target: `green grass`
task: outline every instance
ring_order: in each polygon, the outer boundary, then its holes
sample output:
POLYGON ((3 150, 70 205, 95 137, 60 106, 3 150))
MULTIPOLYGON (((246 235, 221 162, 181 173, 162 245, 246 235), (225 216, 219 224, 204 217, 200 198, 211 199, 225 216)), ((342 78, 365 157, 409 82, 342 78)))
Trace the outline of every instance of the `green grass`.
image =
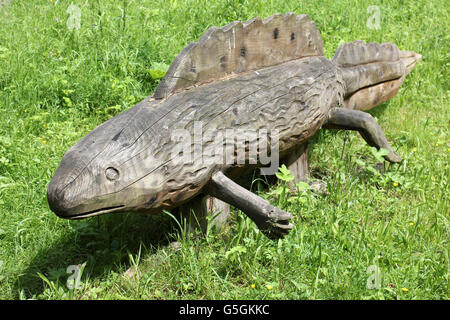
MULTIPOLYGON (((0 298, 5 299, 273 299, 449 299, 449 119, 449 16, 446 1, 371 1, 381 9, 381 26, 379 30, 367 28, 367 1, 253 1, 156 0, 152 1, 12 1, 0 9, 0 298), (357 39, 396 43, 400 49, 420 52, 423 58, 406 80, 396 97, 373 110, 388 139, 404 160, 400 165, 390 165, 382 176, 369 173, 377 160, 357 133, 321 131, 314 138, 310 147, 312 173, 328 183, 328 196, 322 197, 307 191, 281 202, 281 207, 294 214, 295 229, 283 240, 272 242, 260 234, 253 223, 240 212, 234 212, 232 221, 224 231, 211 230, 204 239, 185 240, 178 252, 165 246, 173 230, 167 217, 126 214, 109 215, 78 221, 68 221, 57 218, 49 209, 46 199, 46 188, 65 151, 96 126, 153 93, 158 81, 155 70, 165 69, 185 45, 198 39, 209 26, 289 11, 308 14, 317 24, 323 38, 326 56, 330 59, 340 43, 357 39), (66 285, 68 265, 85 264, 80 289, 70 290, 66 285), (80 30, 70 31, 65 24, 70 14, 65 12, 72 2, 82 9, 80 30), (373 264, 382 272, 379 289, 366 288, 373 264), (125 276, 125 270, 137 270, 135 276, 125 276)), ((266 191, 263 196, 277 204, 277 197, 266 191)))

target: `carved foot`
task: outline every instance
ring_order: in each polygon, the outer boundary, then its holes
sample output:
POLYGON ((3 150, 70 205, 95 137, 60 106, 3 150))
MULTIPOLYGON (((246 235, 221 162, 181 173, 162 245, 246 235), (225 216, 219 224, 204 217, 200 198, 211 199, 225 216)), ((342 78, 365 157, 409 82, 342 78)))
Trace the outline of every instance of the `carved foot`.
POLYGON ((289 223, 292 218, 291 214, 280 209, 276 207, 272 207, 272 210, 268 213, 266 217, 255 222, 262 233, 270 239, 275 240, 283 237, 289 233, 289 231, 293 228, 293 224, 289 223))

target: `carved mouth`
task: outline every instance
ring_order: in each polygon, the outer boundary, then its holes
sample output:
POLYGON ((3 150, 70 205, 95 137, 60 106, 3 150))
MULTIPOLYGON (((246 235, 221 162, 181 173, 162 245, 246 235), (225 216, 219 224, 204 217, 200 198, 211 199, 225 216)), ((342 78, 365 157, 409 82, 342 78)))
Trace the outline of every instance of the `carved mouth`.
POLYGON ((77 219, 81 219, 98 215, 108 213, 115 212, 124 207, 126 207, 124 205, 120 205, 116 206, 106 207, 90 211, 78 214, 72 215, 66 218, 75 220, 77 219))

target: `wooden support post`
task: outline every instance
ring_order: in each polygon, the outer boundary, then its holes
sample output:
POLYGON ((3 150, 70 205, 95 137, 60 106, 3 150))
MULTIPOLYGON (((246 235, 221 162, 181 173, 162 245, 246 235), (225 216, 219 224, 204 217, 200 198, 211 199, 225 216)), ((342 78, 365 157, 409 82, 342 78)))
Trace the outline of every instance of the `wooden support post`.
POLYGON ((294 151, 288 155, 285 159, 282 159, 282 163, 286 165, 286 166, 294 177, 294 182, 297 183, 301 181, 307 182, 309 177, 309 172, 308 149, 308 143, 306 142, 296 147, 294 151))
POLYGON ((182 206, 178 210, 178 214, 183 226, 186 225, 187 234, 194 234, 197 232, 206 233, 208 225, 208 217, 211 216, 215 217, 211 224, 217 228, 222 228, 227 221, 230 215, 230 205, 216 198, 201 194, 182 206))
POLYGON ((289 169, 291 173, 294 177, 294 181, 289 184, 290 189, 294 192, 297 192, 296 183, 301 182, 305 182, 309 184, 311 189, 318 194, 327 195, 327 188, 326 184, 322 181, 313 181, 310 179, 309 170, 308 146, 308 142, 305 143, 295 148, 296 149, 281 161, 289 169))
POLYGON ((212 221, 212 226, 214 226, 219 229, 223 228, 225 225, 230 216, 230 206, 229 204, 218 199, 210 196, 208 196, 207 199, 207 209, 209 214, 214 218, 212 221))
POLYGON ((186 228, 186 235, 190 235, 194 234, 198 232, 205 234, 207 229, 207 207, 206 198, 208 197, 202 194, 193 199, 187 203, 178 208, 178 217, 183 228, 186 228))

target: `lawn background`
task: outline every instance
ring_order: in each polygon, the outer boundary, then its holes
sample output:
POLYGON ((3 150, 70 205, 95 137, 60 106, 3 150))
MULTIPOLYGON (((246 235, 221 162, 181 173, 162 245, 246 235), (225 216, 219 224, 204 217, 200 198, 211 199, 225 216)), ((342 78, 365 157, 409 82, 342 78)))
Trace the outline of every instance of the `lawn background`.
POLYGON ((449 127, 449 1, 252 1, 148 0, 138 1, 18 1, 13 0, 0 7, 0 298, 5 299, 414 299, 449 299, 449 293, 449 127), (239 212, 234 212, 231 224, 223 231, 211 230, 204 239, 186 240, 178 252, 167 246, 170 219, 136 214, 107 215, 80 221, 68 221, 57 218, 49 209, 46 199, 46 187, 66 150, 99 124, 132 106, 153 92, 162 74, 185 45, 198 39, 209 26, 288 12, 307 13, 317 25, 323 39, 326 57, 331 58, 340 44, 357 39, 380 42, 394 42, 401 50, 411 50, 423 54, 423 59, 406 79, 396 97, 371 111, 385 131, 388 139, 404 160, 400 165, 389 166, 383 175, 373 173, 377 159, 358 134, 351 132, 320 131, 313 139, 310 150, 312 174, 328 183, 328 195, 324 198, 306 190, 285 200, 276 196, 277 186, 261 195, 294 214, 295 229, 283 240, 273 242, 263 237, 249 219, 239 212), (66 285, 68 266, 84 264, 80 289, 70 290, 66 285), (72 3, 81 9, 81 29, 70 30, 66 24, 71 14, 66 11, 72 3), (381 14, 380 29, 368 28, 366 22, 373 13, 368 6, 378 6, 381 14), (380 285, 370 290, 373 276, 379 271, 380 285))

